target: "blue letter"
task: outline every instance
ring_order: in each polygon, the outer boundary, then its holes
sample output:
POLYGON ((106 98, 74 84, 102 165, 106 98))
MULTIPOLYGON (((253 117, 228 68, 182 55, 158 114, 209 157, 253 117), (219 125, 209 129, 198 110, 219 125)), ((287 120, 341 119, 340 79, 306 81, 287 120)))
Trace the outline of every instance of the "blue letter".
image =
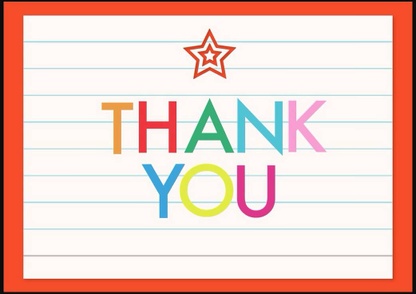
POLYGON ((168 194, 180 173, 184 165, 185 164, 176 164, 166 181, 163 185, 151 164, 143 164, 143 166, 154 186, 159 194, 159 218, 167 218, 167 204, 168 194))

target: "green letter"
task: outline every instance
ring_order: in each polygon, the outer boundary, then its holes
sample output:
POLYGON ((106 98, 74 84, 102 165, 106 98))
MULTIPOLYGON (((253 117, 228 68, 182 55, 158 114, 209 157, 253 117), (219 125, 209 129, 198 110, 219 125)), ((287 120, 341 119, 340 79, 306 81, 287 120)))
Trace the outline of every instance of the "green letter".
POLYGON ((228 153, 233 153, 233 150, 221 123, 213 105, 210 98, 204 110, 191 138, 185 151, 185 153, 192 153, 194 150, 198 141, 201 140, 220 140, 224 149, 228 153), (203 133, 203 130, 207 122, 208 118, 210 118, 215 128, 216 132, 214 133, 203 133))

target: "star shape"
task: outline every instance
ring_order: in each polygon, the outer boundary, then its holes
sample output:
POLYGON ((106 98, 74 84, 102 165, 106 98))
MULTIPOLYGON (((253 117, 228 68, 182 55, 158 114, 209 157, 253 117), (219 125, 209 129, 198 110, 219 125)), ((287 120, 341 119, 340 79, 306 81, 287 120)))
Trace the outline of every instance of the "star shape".
POLYGON ((209 44, 207 50, 199 53, 203 56, 203 59, 202 66, 208 65, 206 64, 211 63, 216 66, 217 66, 217 58, 221 53, 221 51, 216 51, 213 49, 212 48, 211 44, 209 44))
POLYGON ((194 79, 209 71, 213 72, 221 77, 226 78, 224 63, 225 58, 235 49, 235 47, 220 45, 216 41, 214 36, 209 29, 201 45, 191 46, 183 48, 195 59, 196 63, 194 73, 194 79))

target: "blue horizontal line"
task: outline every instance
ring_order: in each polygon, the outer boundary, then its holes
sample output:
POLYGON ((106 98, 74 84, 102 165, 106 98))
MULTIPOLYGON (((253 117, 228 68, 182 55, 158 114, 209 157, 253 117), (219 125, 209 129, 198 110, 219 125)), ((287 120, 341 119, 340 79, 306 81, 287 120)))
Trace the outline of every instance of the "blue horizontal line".
MULTIPOLYGON (((76 120, 68 121, 42 121, 28 120, 23 123, 32 124, 102 124, 100 123, 108 124, 112 124, 114 121, 95 121, 91 120, 89 121, 85 120, 81 120, 77 121, 76 120)), ((329 123, 334 124, 371 124, 380 123, 385 124, 392 123, 392 121, 362 121, 356 120, 358 121, 307 121, 307 123, 325 124, 329 123)), ((198 123, 198 121, 177 121, 178 124, 198 123)), ((133 121, 121 121, 127 124, 133 123, 137 124, 139 122, 135 120, 133 121)), ((226 124, 231 123, 237 123, 237 121, 222 121, 220 122, 226 124)), ((273 123, 276 121, 262 121, 262 123, 273 123)), ((288 123, 288 121, 283 121, 283 123, 288 123)), ((210 123, 212 122, 207 122, 210 123)))
MULTIPOLYGON (((25 40, 24 43, 191 43, 200 44, 202 40, 25 40)), ((218 43, 276 43, 390 43, 393 41, 387 40, 217 40, 218 43)))
POLYGON ((282 97, 286 96, 291 97, 297 96, 302 97, 315 97, 319 96, 328 97, 334 96, 335 97, 353 97, 357 96, 376 97, 392 96, 392 94, 125 94, 121 93, 119 94, 24 94, 24 96, 33 97, 47 97, 54 96, 73 97, 77 96, 94 97, 109 97, 120 96, 127 97, 138 96, 142 97, 146 96, 153 97, 199 97, 213 97, 217 96, 222 97, 230 97, 228 96, 237 97, 282 97))
MULTIPOLYGON (((148 177, 148 174, 25 174, 24 177, 148 177)), ((285 175, 276 175, 276 177, 390 177, 393 175, 385 174, 298 174, 300 175, 292 174, 287 174, 285 175)), ((218 175, 212 174, 200 174, 193 177, 218 177, 218 175)), ((245 177, 267 177, 267 175, 257 174, 246 174, 245 177)), ((162 177, 167 177, 170 175, 164 174, 158 176, 162 177)), ((236 177, 236 175, 228 175, 231 177, 236 177)), ((180 175, 181 178, 184 175, 180 175)))
POLYGON ((150 231, 161 231, 174 230, 178 231, 183 230, 201 231, 208 230, 216 231, 249 230, 267 230, 301 231, 307 231, 311 230, 322 231, 380 231, 391 231, 393 228, 263 228, 265 227, 259 228, 32 228, 24 228, 24 230, 55 231, 70 231, 68 230, 77 231, 104 231, 109 230, 113 231, 118 230, 131 231, 135 230, 150 231))
MULTIPOLYGON (((113 150, 113 148, 111 147, 94 148, 94 147, 88 148, 90 147, 80 148, 64 147, 60 148, 50 147, 27 147, 23 150, 34 151, 40 150, 38 151, 57 150, 55 151, 64 150, 68 151, 71 150, 87 150, 96 151, 113 150)), ((324 148, 327 150, 392 150, 392 147, 382 147, 378 148, 364 147, 349 148, 324 148)), ((277 150, 274 148, 265 148, 267 147, 262 148, 246 148, 246 150, 277 150)), ((222 148, 198 148, 195 150, 225 150, 222 148)), ((134 150, 138 151, 138 147, 127 147, 121 149, 128 151, 134 150)), ((168 150, 168 148, 147 148, 147 150, 168 150)), ((297 148, 297 150, 315 150, 312 148, 297 148)), ((187 148, 177 148, 177 150, 184 150, 187 148)), ((288 148, 283 148, 284 150, 288 150, 288 148)))
MULTIPOLYGON (((194 67, 27 67, 23 70, 194 70, 194 67)), ((227 67, 227 70, 391 70, 391 67, 227 67)))
MULTIPOLYGON (((159 201, 24 201, 25 204, 159 204, 159 201)), ((391 204, 391 201, 276 201, 275 204, 391 204)), ((194 203, 220 203, 220 201, 191 201, 194 203)), ((258 203, 263 204, 267 201, 246 201, 246 203, 258 203)), ((168 201, 168 203, 175 204, 182 204, 182 201, 168 201)), ((235 201, 231 201, 231 203, 238 203, 235 201)))

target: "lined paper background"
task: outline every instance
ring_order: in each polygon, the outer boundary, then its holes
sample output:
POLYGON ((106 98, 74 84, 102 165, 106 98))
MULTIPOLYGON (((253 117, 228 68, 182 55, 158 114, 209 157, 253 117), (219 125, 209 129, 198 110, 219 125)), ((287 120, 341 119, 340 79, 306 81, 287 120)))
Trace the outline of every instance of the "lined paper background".
MULTIPOLYGON (((392 22, 389 16, 24 16, 24 278, 392 278, 392 22), (142 166, 149 162, 164 180, 176 163, 186 163, 181 175, 195 165, 203 163, 217 164, 231 175, 235 186, 236 164, 246 164, 246 195, 250 208, 262 208, 266 197, 266 165, 276 165, 276 204, 271 214, 259 219, 248 218, 239 210, 234 197, 226 212, 211 218, 202 218, 194 215, 181 204, 179 194, 180 175, 169 195, 168 219, 159 219, 158 195, 142 166), (193 154, 185 154, 184 150, 208 99, 213 103, 236 153, 237 131, 236 121, 237 97, 269 128, 273 130, 274 100, 284 101, 284 156, 280 155, 249 123, 246 128, 246 153, 225 154, 219 142, 199 142, 193 154), (209 28, 220 44, 235 46, 236 50, 225 60, 227 80, 209 72, 193 80, 194 61, 182 47, 200 44, 209 28), (138 153, 138 101, 147 101, 148 120, 168 120, 168 101, 177 101, 178 133, 178 154, 168 154, 166 129, 148 131, 148 153, 138 153), (316 153, 298 133, 298 153, 287 152, 287 106, 289 100, 297 100, 298 117, 316 100, 327 100, 306 125, 328 152, 316 153), (122 155, 112 154, 112 111, 101 111, 101 102, 134 102, 134 111, 123 111, 122 138, 122 155)), ((189 187, 190 198, 200 207, 213 207, 221 201, 224 189, 220 178, 202 174, 193 179, 189 187)))

